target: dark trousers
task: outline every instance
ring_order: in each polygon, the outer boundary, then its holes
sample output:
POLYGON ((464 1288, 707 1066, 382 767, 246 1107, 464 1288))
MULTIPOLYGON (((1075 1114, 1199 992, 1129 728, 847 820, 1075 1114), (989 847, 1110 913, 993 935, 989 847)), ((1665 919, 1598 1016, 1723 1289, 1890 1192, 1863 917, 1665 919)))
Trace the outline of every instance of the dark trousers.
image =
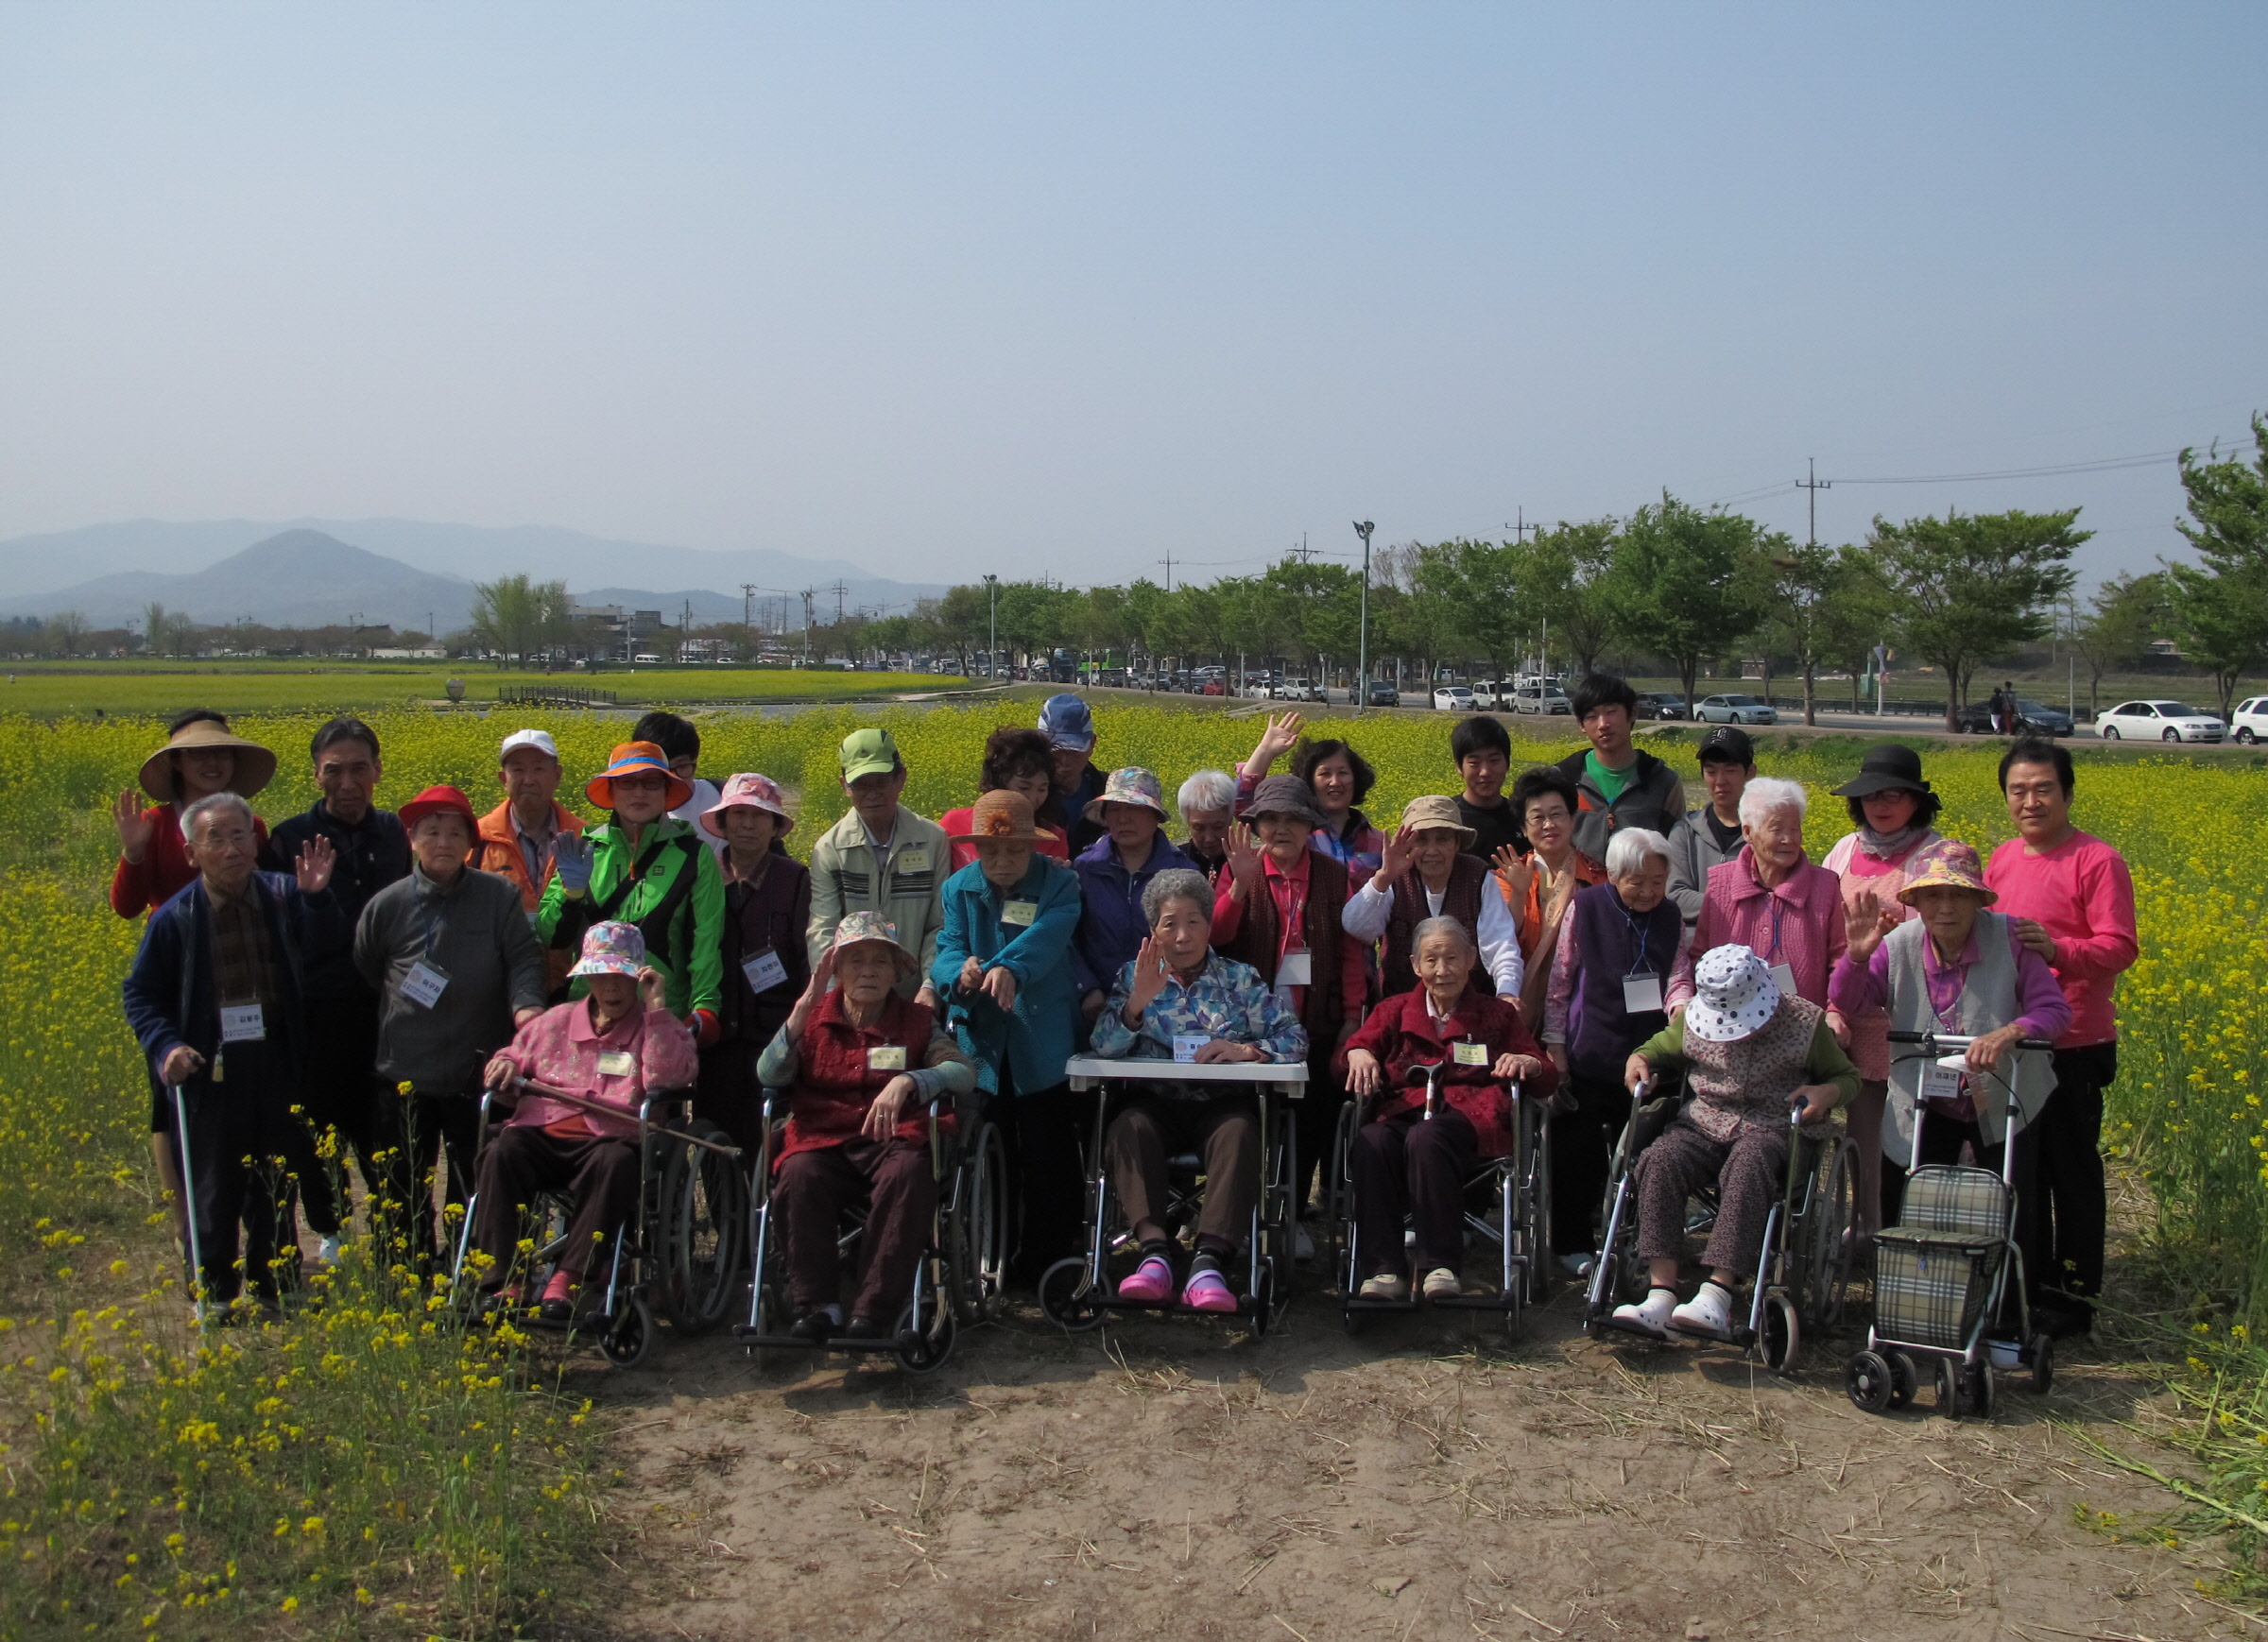
POLYGON ((1168 1206, 1168 1163, 1175 1152, 1194 1150, 1206 1183, 1196 1227, 1200 1249, 1224 1255, 1237 1251, 1245 1240, 1261 1189, 1260 1122, 1249 1096, 1234 1095, 1197 1100, 1134 1098, 1112 1117, 1104 1138, 1105 1166, 1128 1223, 1138 1230, 1145 1225, 1164 1228, 1168 1206))
POLYGON ((698 1080, 692 1103, 693 1117, 715 1124, 742 1153, 740 1167, 744 1176, 751 1171, 761 1149, 762 1086, 755 1074, 755 1063, 763 1045, 730 1039, 700 1052, 698 1080))
POLYGON ((1688 1199, 1712 1183, 1718 1189, 1718 1210, 1703 1258, 1709 1267, 1744 1274, 1755 1272, 1761 1250, 1765 1225, 1782 1192, 1782 1172, 1789 1160, 1790 1139, 1784 1128, 1744 1127, 1729 1141, 1715 1140, 1683 1119, 1673 1121, 1641 1155, 1633 1170, 1639 1218, 1637 1253, 1643 1259, 1684 1257, 1688 1199))
MULTIPOLYGON (((1073 1096, 1065 1085, 1030 1092, 1014 1090, 1011 1074, 1004 1063, 1002 1076, 1005 1099, 991 1106, 991 1114, 1008 1140, 1018 1209, 1018 1224, 1009 1279, 1019 1286, 1033 1286, 1048 1265, 1077 1251, 1083 1214, 1081 1120, 1088 1110, 1088 1096, 1073 1096)), ((964 1140, 973 1137, 976 1123, 965 1120, 960 1130, 964 1140)))
POLYGON ((2106 1192, 2100 1139, 2105 1088, 2117 1075, 2116 1044, 2111 1043, 2056 1052, 2052 1058, 2056 1085, 2031 1131, 2036 1142, 2035 1173, 2023 1240, 2028 1283, 2034 1293, 2091 1321, 2093 1299, 2101 1293, 2105 1266, 2106 1192))
POLYGON ((1562 1254, 1597 1249, 1599 1234, 1593 1223, 1606 1183, 1614 1145, 1630 1113, 1630 1093, 1617 1082, 1590 1079, 1578 1074, 1569 1077, 1563 1088, 1575 1103, 1572 1111, 1554 1112, 1550 1119, 1553 1212, 1552 1245, 1562 1254))
POLYGON ((482 1285, 492 1292, 510 1279, 524 1282, 530 1274, 518 1249, 530 1206, 541 1192, 564 1192, 570 1205, 566 1237, 558 1266, 579 1280, 606 1272, 600 1261, 614 1237, 637 1210, 640 1172, 637 1142, 613 1137, 556 1135, 535 1124, 508 1125, 494 1134, 477 1162, 478 1203, 474 1230, 475 1243, 492 1261, 482 1285))
MULTIPOLYGON (((202 1289, 209 1298, 223 1305, 240 1294, 248 1272, 255 1293, 272 1302, 278 1291, 277 1255, 292 1239, 286 1140, 294 1128, 312 1157, 312 1144, 290 1112, 294 1092, 284 1050, 271 1042, 227 1045, 223 1083, 195 1085, 186 1089, 187 1136, 181 1170, 197 1240, 202 1289), (240 1235, 244 1267, 239 1270, 240 1235)), ((183 1149, 181 1135, 175 1133, 177 1155, 183 1149)))
POLYGON ((478 1125, 478 1095, 469 1094, 401 1096, 389 1083, 374 1086, 373 1157, 380 1173, 370 1187, 376 1201, 371 1219, 384 1240, 414 1262, 430 1263, 435 1251, 434 1172, 445 1149, 447 1164, 443 1202, 461 1210, 472 1187, 478 1125))
POLYGON ((791 1155, 779 1164, 773 1191, 785 1233, 791 1293, 799 1311, 837 1302, 842 1288, 837 1241, 845 1214, 863 1203, 868 1211, 859 1244, 861 1266, 850 1313, 891 1325, 911 1300, 914 1275, 932 1231, 937 1194, 928 1142, 893 1137, 881 1143, 860 1137, 791 1155))
POLYGON ((324 1235, 338 1230, 352 1209, 346 1166, 351 1155, 359 1168, 367 1195, 377 1190, 384 1172, 374 1160, 382 1138, 375 1095, 383 1089, 390 1098, 390 1086, 374 1086, 379 1005, 373 997, 309 1000, 302 1006, 307 1029, 300 1097, 307 1124, 320 1143, 327 1134, 335 1136, 321 1165, 301 1174, 301 1192, 311 1226, 324 1235))
POLYGON ((1403 1217, 1409 1216, 1415 1235, 1415 1269, 1422 1274, 1439 1267, 1462 1271, 1464 1189, 1477 1162, 1477 1137, 1469 1119, 1446 1105, 1430 1120, 1418 1109, 1407 1109, 1358 1127, 1353 1137, 1351 1167, 1356 1216, 1366 1275, 1407 1273, 1403 1254, 1403 1217))
POLYGON ((1310 1040, 1326 1046, 1318 1052, 1310 1052, 1308 1081, 1299 1100, 1289 1104, 1296 1153, 1296 1172, 1293 1182, 1293 1206, 1296 1213, 1305 1214, 1318 1171, 1325 1169, 1336 1142, 1340 1110, 1349 1097, 1332 1071, 1333 1052, 1330 1047, 1333 1034, 1310 1040))

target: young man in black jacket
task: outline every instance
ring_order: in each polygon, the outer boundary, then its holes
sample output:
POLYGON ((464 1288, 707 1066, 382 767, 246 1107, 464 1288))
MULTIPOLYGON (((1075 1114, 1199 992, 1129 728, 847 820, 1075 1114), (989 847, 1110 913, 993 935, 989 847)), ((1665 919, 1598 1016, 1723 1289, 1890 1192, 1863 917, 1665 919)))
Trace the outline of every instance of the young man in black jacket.
POLYGON ((1667 763, 1632 744, 1631 733, 1636 712, 1636 693, 1624 679, 1595 673, 1579 681, 1571 709, 1590 743, 1590 750, 1571 755, 1557 766, 1577 783, 1578 798, 1574 843, 1579 853, 1603 864, 1612 833, 1625 828, 1646 829, 1666 835, 1685 817, 1686 802, 1681 781, 1667 763))

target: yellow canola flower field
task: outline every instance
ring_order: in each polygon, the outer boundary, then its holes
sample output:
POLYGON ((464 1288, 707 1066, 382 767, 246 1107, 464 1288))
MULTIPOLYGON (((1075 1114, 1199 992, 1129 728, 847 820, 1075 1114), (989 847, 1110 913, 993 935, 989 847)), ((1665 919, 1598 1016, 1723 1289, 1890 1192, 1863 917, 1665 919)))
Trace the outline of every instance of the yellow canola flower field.
MULTIPOLYGON (((19 1314, 0 1329, 7 1488, 0 1514, 0 1634, 206 1634, 283 1609, 310 1630, 476 1633, 509 1627, 568 1577, 576 1525, 588 1530, 591 1449, 579 1409, 541 1386, 520 1342, 443 1330, 406 1274, 348 1265, 325 1307, 281 1327, 191 1341, 146 1147, 148 1084, 120 1011, 118 987, 141 927, 110 912, 105 894, 116 846, 106 807, 162 737, 154 722, 0 720, 0 1251, 19 1314)), ((2268 962, 2256 838, 2268 771, 2252 761, 2098 755, 2082 753, 2076 820, 2126 853, 2138 880, 2143 956, 2121 992, 2122 1055, 2105 1142, 2156 1195, 2155 1255, 2253 1321, 2268 1290, 2262 1256, 2268 1155, 2259 1018, 2268 962)), ((1033 707, 700 714, 706 775, 762 769, 786 785, 798 810, 797 855, 843 812, 834 748, 853 726, 880 721, 894 732, 911 772, 906 802, 927 815, 972 800, 983 738, 1001 722, 1030 723, 1033 707)), ((569 773, 560 796, 588 816, 579 787, 627 732, 627 718, 565 713, 391 710, 368 715, 383 741, 383 803, 398 804, 430 782, 456 783, 484 810, 498 800, 494 750, 505 732, 532 724, 554 732, 569 773)), ((1233 769, 1258 736, 1257 717, 1103 704, 1097 762, 1155 768, 1170 795, 1194 768, 1233 769)), ((1367 813, 1388 828, 1412 796, 1454 791, 1446 715, 1331 724, 1379 769, 1367 813)), ((2011 831, 1994 779, 1998 746, 1925 744, 1926 771, 1946 800, 1943 829, 1988 851, 2011 831)), ((1863 740, 1765 737, 1762 767, 1808 783, 1814 860, 1849 826, 1828 788, 1854 772, 1863 740)), ((271 822, 311 803, 306 742, 325 712, 240 715, 233 727, 283 754, 278 778, 255 806, 271 822)), ((1691 773, 1691 730, 1646 740, 1691 773)), ((1573 742, 1531 744, 1555 759, 1573 742)))

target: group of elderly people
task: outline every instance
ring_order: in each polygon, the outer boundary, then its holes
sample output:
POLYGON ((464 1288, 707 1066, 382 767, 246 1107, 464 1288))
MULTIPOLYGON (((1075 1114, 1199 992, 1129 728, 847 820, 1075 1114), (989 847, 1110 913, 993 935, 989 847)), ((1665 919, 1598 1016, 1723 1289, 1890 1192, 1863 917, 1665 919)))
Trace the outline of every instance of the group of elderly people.
MULTIPOLYGON (((583 790, 603 819, 589 826, 557 801, 560 759, 544 731, 518 730, 501 747, 502 803, 483 816, 456 787, 428 787, 395 816, 376 808, 378 737, 352 717, 325 724, 311 746, 321 800, 267 836, 248 805, 276 763, 212 713, 184 714, 117 810, 116 910, 151 920, 125 994, 151 1069, 155 1155, 186 1190, 208 1294, 235 1295, 240 1223, 257 1294, 274 1299, 284 1203, 294 1184, 328 1261, 347 1232, 345 1171, 318 1162, 312 1131, 333 1131, 407 1258, 432 1258, 435 1166, 451 1199, 480 1184, 475 1233, 494 1301, 564 1322, 636 1193, 633 1111, 647 1092, 694 1086, 694 1106, 753 1156, 764 1087, 789 1091, 774 1168, 799 1334, 877 1336, 892 1320, 936 1207, 925 1104, 988 1102, 1016 1155, 1015 1281, 1025 1283, 1076 1245, 1082 1103, 1067 1098, 1072 1057, 1305 1063, 1297 1130, 1305 1204, 1349 1098, 1362 1103, 1350 1165, 1368 1299, 1461 1294, 1464 1187, 1480 1162, 1508 1150, 1506 1083, 1552 1103, 1554 1247, 1578 1272, 1632 1081, 1681 1070, 1693 1099, 1640 1163, 1641 1241, 1656 1288, 1619 1320, 1642 1333, 1724 1333, 1786 1155, 1791 1100, 1815 1123, 1847 1105, 1861 1155, 1861 1240, 1894 1213, 1922 1088, 1892 1071, 1887 1032, 1921 1024, 1975 1035, 1979 1075, 2026 1035, 2059 1043, 2022 1091, 2038 1142, 2030 1267, 2050 1312, 2081 1328, 2102 1276, 2101 1089, 2115 1071, 2110 988, 2134 953, 2132 893, 2116 852, 2070 827, 2071 761, 2053 744, 2019 742, 2001 770, 2018 832, 1986 868, 1933 830, 1939 802, 1907 748, 1878 746, 1843 788, 1855 830, 1816 864, 1804 847, 1805 789, 1758 773, 1745 732, 1715 728, 1700 744, 1701 808, 1665 762, 1632 746, 1628 686, 1593 676, 1574 698, 1588 748, 1510 780, 1510 739, 1495 718, 1468 718, 1450 738, 1461 792, 1411 799, 1390 836, 1361 811, 1376 775, 1354 748, 1274 718, 1240 770, 1196 772, 1177 792, 1183 841, 1153 771, 1098 766, 1089 706, 1070 693, 986 743, 976 800, 933 823, 902 803, 908 770, 887 729, 858 728, 839 749, 846 811, 798 863, 785 848, 796 820, 777 782, 753 771, 702 782, 693 726, 651 713, 583 790), (540 1295, 519 1266, 519 1207, 540 1189, 568 1193, 576 1236, 540 1295), (1722 1198, 1698 1293, 1677 1300, 1686 1195, 1713 1180, 1722 1198), (860 1270, 847 1291, 834 1251, 841 1213, 868 1206, 860 1270), (472 1115, 483 1087, 517 1103, 475 1159, 472 1115), (1410 1071, 1439 1067, 1444 1101, 1429 1113, 1410 1071)), ((1232 1312, 1230 1278, 1260 1188, 1259 1119, 1248 1091, 1164 1073, 1111 1111, 1101 1152, 1135 1247, 1120 1297, 1232 1312), (1198 1153, 1206 1190, 1186 1249, 1167 1210, 1167 1158, 1198 1153)), ((1921 1160, 1999 1145, 2006 1125, 1982 1077, 1941 1087, 1921 1160)))

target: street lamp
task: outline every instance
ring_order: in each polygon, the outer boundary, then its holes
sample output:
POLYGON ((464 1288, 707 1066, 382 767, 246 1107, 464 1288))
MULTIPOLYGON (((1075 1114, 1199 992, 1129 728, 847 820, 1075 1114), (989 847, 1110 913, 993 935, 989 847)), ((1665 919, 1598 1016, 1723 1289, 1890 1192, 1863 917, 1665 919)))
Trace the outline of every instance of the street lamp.
POLYGON ((1367 592, 1371 538, 1375 527, 1373 522, 1354 522, 1353 527, 1362 539, 1364 556, 1360 599, 1360 608, 1358 631, 1358 675, 1356 686, 1356 710, 1358 715, 1367 707, 1368 690, 1366 649, 1367 592))
POLYGON ((989 624, 988 657, 988 675, 997 680, 999 674, 997 652, 997 592, 998 579, 996 575, 988 573, 982 577, 988 588, 989 624))

